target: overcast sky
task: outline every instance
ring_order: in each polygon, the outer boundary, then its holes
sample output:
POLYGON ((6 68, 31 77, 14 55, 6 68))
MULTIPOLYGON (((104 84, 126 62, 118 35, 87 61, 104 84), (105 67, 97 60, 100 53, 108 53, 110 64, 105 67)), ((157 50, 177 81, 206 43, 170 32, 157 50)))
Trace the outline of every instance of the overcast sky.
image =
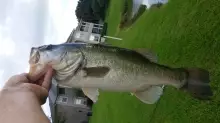
MULTIPOLYGON (((77 22, 75 14, 75 10, 78 0, 0 0, 0 88, 4 85, 5 81, 12 75, 28 71, 28 59, 31 47, 36 46, 47 44, 55 44, 65 42, 74 27, 75 28, 77 26, 77 22)), ((43 107, 46 114, 49 115, 48 101, 43 107)))

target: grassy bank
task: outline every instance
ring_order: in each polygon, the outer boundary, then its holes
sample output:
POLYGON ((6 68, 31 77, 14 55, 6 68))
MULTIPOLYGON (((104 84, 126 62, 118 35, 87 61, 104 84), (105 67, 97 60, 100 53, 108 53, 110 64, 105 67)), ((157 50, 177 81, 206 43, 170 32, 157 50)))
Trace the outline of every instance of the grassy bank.
POLYGON ((94 107, 94 115, 91 120, 92 123, 173 123, 218 123, 220 120, 220 102, 220 76, 220 8, 219 10, 220 1, 218 0, 203 1, 199 0, 170 0, 169 3, 158 9, 153 9, 145 11, 129 29, 120 31, 118 27, 120 20, 121 1, 117 0, 111 0, 108 12, 107 21, 109 25, 108 31, 108 35, 123 38, 123 41, 111 40, 107 40, 114 45, 130 48, 147 48, 151 49, 157 53, 159 58, 159 63, 175 67, 199 67, 204 68, 210 71, 211 79, 211 84, 215 94, 212 101, 205 102, 196 100, 192 98, 186 93, 178 91, 171 87, 166 87, 165 92, 160 101, 154 105, 147 105, 142 103, 134 97, 129 95, 128 93, 118 93, 102 92, 98 102, 94 107))

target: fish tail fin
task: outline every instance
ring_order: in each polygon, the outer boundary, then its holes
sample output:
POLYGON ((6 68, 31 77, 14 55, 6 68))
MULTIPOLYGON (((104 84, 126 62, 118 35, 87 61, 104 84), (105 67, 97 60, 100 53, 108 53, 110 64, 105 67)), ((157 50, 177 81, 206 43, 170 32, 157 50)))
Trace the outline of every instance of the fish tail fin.
POLYGON ((209 72, 206 70, 198 68, 186 68, 185 70, 187 71, 188 75, 187 83, 181 88, 187 91, 194 97, 201 100, 210 100, 211 98, 212 95, 213 97, 213 93, 212 91, 209 82, 210 84, 209 72))

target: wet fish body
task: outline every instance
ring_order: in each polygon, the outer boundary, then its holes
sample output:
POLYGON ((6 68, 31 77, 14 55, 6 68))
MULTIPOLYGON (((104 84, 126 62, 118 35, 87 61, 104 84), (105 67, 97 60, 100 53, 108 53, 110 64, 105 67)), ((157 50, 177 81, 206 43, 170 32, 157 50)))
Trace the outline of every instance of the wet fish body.
POLYGON ((87 96, 91 97, 95 101, 97 101, 98 92, 97 89, 100 89, 110 91, 131 92, 139 99, 143 102, 150 104, 156 102, 159 98, 162 92, 161 85, 170 85, 176 88, 183 88, 191 93, 195 97, 205 99, 209 98, 212 94, 211 89, 209 85, 209 73, 205 70, 197 68, 193 69, 176 68, 172 68, 164 65, 161 65, 155 62, 155 56, 154 56, 148 52, 143 52, 117 47, 98 44, 71 43, 71 44, 50 45, 33 48, 31 53, 30 60, 30 65, 35 67, 30 70, 31 74, 35 73, 39 70, 43 69, 45 65, 51 65, 56 71, 55 78, 60 86, 68 87, 81 88, 87 96))

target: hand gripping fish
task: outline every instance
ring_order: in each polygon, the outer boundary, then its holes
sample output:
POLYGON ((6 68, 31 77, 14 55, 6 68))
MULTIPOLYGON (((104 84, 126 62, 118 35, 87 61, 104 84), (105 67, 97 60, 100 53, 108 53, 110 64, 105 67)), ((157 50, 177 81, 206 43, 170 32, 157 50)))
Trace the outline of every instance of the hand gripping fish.
POLYGON ((85 94, 95 102, 98 100, 99 89, 107 91, 130 92, 143 102, 149 104, 155 103, 159 98, 162 91, 161 85, 170 85, 180 90, 184 90, 190 93, 193 97, 204 100, 209 99, 213 95, 209 83, 209 72, 203 69, 197 68, 173 68, 156 63, 155 58, 149 53, 142 53, 139 51, 117 47, 98 44, 74 43, 66 44, 52 45, 46 45, 38 47, 33 47, 31 50, 29 63, 30 65, 30 69, 29 73, 31 77, 44 70, 48 64, 55 70, 54 78, 60 86, 78 88, 82 89, 85 94))

